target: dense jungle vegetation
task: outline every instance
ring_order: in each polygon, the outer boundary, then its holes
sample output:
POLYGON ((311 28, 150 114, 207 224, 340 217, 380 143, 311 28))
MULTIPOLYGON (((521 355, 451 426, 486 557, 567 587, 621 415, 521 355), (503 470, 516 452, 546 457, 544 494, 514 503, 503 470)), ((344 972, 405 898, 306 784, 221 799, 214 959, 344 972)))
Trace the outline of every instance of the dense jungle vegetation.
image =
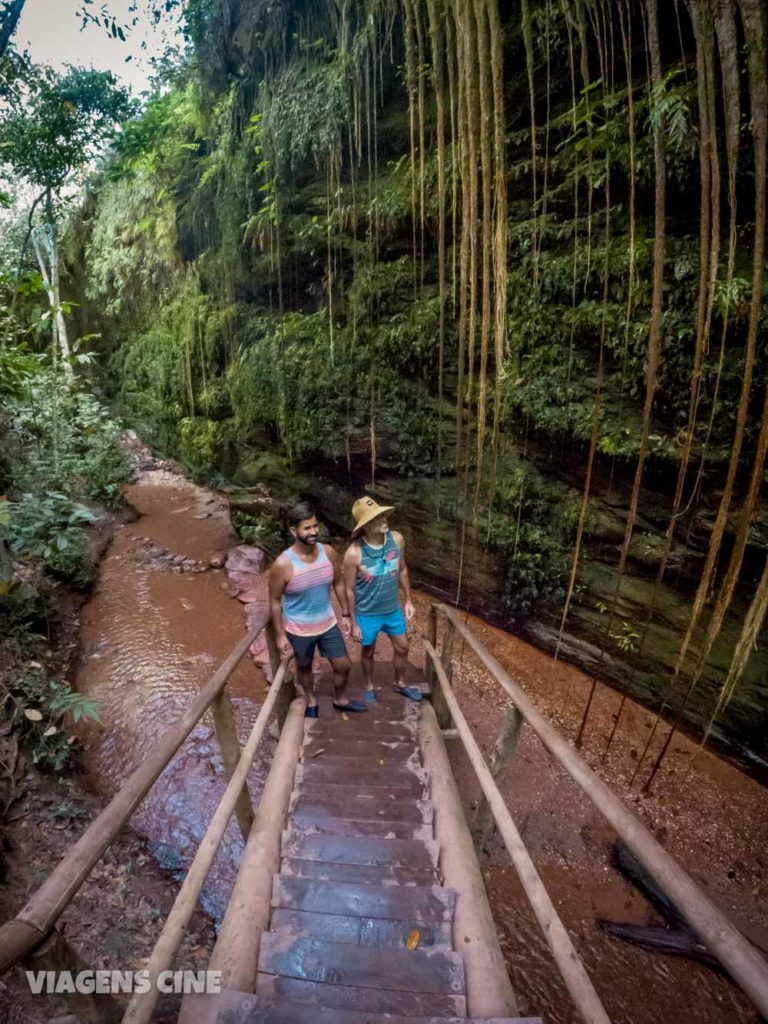
MULTIPOLYGON (((14 546, 33 546, 56 574, 35 518, 62 516, 106 480, 100 460, 113 458, 112 439, 88 390, 96 382, 125 422, 215 486, 231 486, 244 537, 269 541, 275 534, 252 489, 265 484, 279 500, 312 495, 336 536, 347 530, 349 501, 363 488, 401 507, 419 582, 581 663, 705 738, 711 735, 759 768, 767 765, 765 658, 759 650, 768 598, 765 507, 761 493, 768 436, 767 310, 763 299, 768 88, 765 8, 759 0, 521 0, 520 4, 450 0, 187 0, 183 7, 187 55, 165 66, 157 91, 135 113, 102 81, 37 82, 12 52, 7 77, 31 76, 22 91, 61 120, 53 134, 90 119, 90 138, 103 137, 102 119, 123 122, 77 200, 65 206, 60 189, 86 161, 82 146, 59 176, 23 163, 25 148, 39 155, 10 112, 0 132, 0 158, 40 197, 37 211, 24 205, 4 244, 2 282, 5 322, 0 358, 20 378, 1 428, 8 439, 33 429, 59 444, 64 416, 98 419, 87 473, 60 449, 47 482, 5 462, 2 472, 15 500, 36 492, 33 521, 12 516, 14 546)), ((638 774, 647 781, 656 769, 639 753, 638 774)))

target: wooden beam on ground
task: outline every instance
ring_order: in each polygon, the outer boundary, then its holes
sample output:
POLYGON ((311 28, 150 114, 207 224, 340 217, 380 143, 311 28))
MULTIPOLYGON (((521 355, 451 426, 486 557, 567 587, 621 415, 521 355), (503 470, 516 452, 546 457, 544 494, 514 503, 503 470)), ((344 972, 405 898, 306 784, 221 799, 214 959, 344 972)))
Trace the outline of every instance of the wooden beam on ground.
MULTIPOLYGON (((54 930, 48 937, 23 963, 25 970, 33 972, 70 972, 73 976, 90 969, 81 955, 58 930, 54 930)), ((121 1019, 124 1006, 110 994, 69 992, 58 994, 56 998, 61 999, 68 1012, 72 1014, 85 1024, 117 1024, 121 1019)))
POLYGON ((461 736, 465 749, 517 872, 530 904, 552 953, 561 976, 582 1019, 587 1024, 610 1024, 610 1020, 539 875, 487 766, 482 753, 465 719, 438 657, 428 641, 425 645, 428 656, 433 658, 437 675, 455 725, 461 736))
POLYGON ((243 638, 152 753, 131 775, 118 792, 86 830, 13 921, 0 926, 0 975, 37 946, 49 934, 55 923, 74 897, 85 879, 202 717, 216 696, 225 685, 231 673, 264 627, 265 620, 256 624, 243 638), (19 922, 29 927, 19 928, 19 922))
POLYGON ((435 836, 440 848, 440 869, 446 885, 456 893, 453 921, 454 947, 462 952, 464 958, 467 1006, 468 1016, 508 1018, 517 1015, 516 999, 508 975, 472 840, 463 812, 460 798, 434 710, 427 704, 421 710, 419 733, 423 764, 430 777, 431 795, 436 807, 435 836))

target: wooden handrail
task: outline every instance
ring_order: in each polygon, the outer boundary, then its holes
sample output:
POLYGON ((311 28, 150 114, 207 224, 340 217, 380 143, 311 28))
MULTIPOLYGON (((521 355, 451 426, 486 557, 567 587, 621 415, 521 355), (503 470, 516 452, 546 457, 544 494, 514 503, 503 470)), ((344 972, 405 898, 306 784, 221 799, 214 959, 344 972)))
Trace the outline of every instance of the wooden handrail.
POLYGON ((525 693, 452 608, 436 602, 435 607, 462 636, 488 670, 507 693, 544 746, 588 797, 678 909, 690 926, 764 1016, 768 1016, 768 963, 677 862, 658 842, 644 825, 591 769, 532 703, 525 693))
POLYGON ((585 1024, 610 1024, 610 1020, 539 875, 489 770, 482 753, 465 719, 437 653, 429 641, 425 641, 425 648, 432 661, 445 700, 466 752, 509 853, 532 909, 552 953, 564 983, 585 1024))
POLYGON ((150 958, 148 965, 150 985, 148 990, 134 993, 123 1019, 123 1024, 148 1024, 152 1019, 159 996, 157 982, 160 974, 169 968, 184 937, 187 925, 196 906, 198 897, 232 816, 281 690, 287 667, 285 660, 279 667, 228 784, 190 866, 150 958))
POLYGON ((184 712, 175 727, 168 733, 139 767, 135 770, 14 919, 0 927, 0 974, 4 973, 44 940, 114 838, 146 795, 227 682, 230 675, 264 627, 267 619, 266 611, 264 616, 250 629, 199 694, 184 712))

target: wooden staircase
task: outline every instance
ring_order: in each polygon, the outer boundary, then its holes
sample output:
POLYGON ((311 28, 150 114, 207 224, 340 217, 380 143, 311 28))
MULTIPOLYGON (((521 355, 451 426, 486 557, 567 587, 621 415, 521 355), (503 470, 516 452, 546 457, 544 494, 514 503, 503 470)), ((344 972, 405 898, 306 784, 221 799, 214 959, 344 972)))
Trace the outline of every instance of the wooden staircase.
MULTIPOLYGON (((365 714, 342 713, 332 707, 330 693, 320 693, 320 719, 306 719, 303 746, 295 776, 286 831, 282 837, 280 873, 273 878, 271 928, 262 935, 255 994, 228 992, 216 1024, 379 1024, 386 1021, 408 1024, 468 1020, 463 957, 454 947, 452 930, 456 893, 445 886, 439 869, 439 847, 434 838, 435 807, 429 798, 429 777, 422 765, 418 739, 420 707, 383 686, 378 689, 379 701, 365 714)), ((493 1024, 522 1024, 522 1018, 498 1018, 493 1024)))

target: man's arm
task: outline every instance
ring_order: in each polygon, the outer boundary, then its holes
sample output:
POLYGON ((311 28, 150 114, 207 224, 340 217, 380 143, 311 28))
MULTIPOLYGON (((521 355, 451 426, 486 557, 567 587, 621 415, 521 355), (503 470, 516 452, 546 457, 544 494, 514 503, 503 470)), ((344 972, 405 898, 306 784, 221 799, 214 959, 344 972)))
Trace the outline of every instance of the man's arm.
POLYGON ((279 652, 284 659, 290 656, 292 649, 285 632, 283 621, 282 608, 283 597, 287 583, 287 567, 283 558, 279 556, 270 567, 268 579, 270 612, 272 624, 274 628, 279 652))
POLYGON ((356 640, 361 640, 361 631, 355 619, 355 587, 358 568, 360 561, 360 549, 358 544, 354 543, 347 549, 343 562, 343 575, 347 598, 347 603, 351 619, 351 627, 352 637, 356 640))
POLYGON ((405 600, 404 608, 406 619, 410 621, 415 616, 415 609, 412 602, 409 573, 405 557, 405 541, 403 537, 400 533, 393 531, 393 538, 400 549, 399 572, 399 586, 403 593, 405 600))
MULTIPOLYGON (((349 620, 350 616, 348 605, 347 594, 344 582, 341 557, 337 551, 329 545, 324 545, 328 557, 332 562, 334 569, 334 576, 332 585, 334 593, 341 608, 342 615, 344 619, 349 620)), ((349 632, 349 622, 345 623, 347 635, 349 632)))

